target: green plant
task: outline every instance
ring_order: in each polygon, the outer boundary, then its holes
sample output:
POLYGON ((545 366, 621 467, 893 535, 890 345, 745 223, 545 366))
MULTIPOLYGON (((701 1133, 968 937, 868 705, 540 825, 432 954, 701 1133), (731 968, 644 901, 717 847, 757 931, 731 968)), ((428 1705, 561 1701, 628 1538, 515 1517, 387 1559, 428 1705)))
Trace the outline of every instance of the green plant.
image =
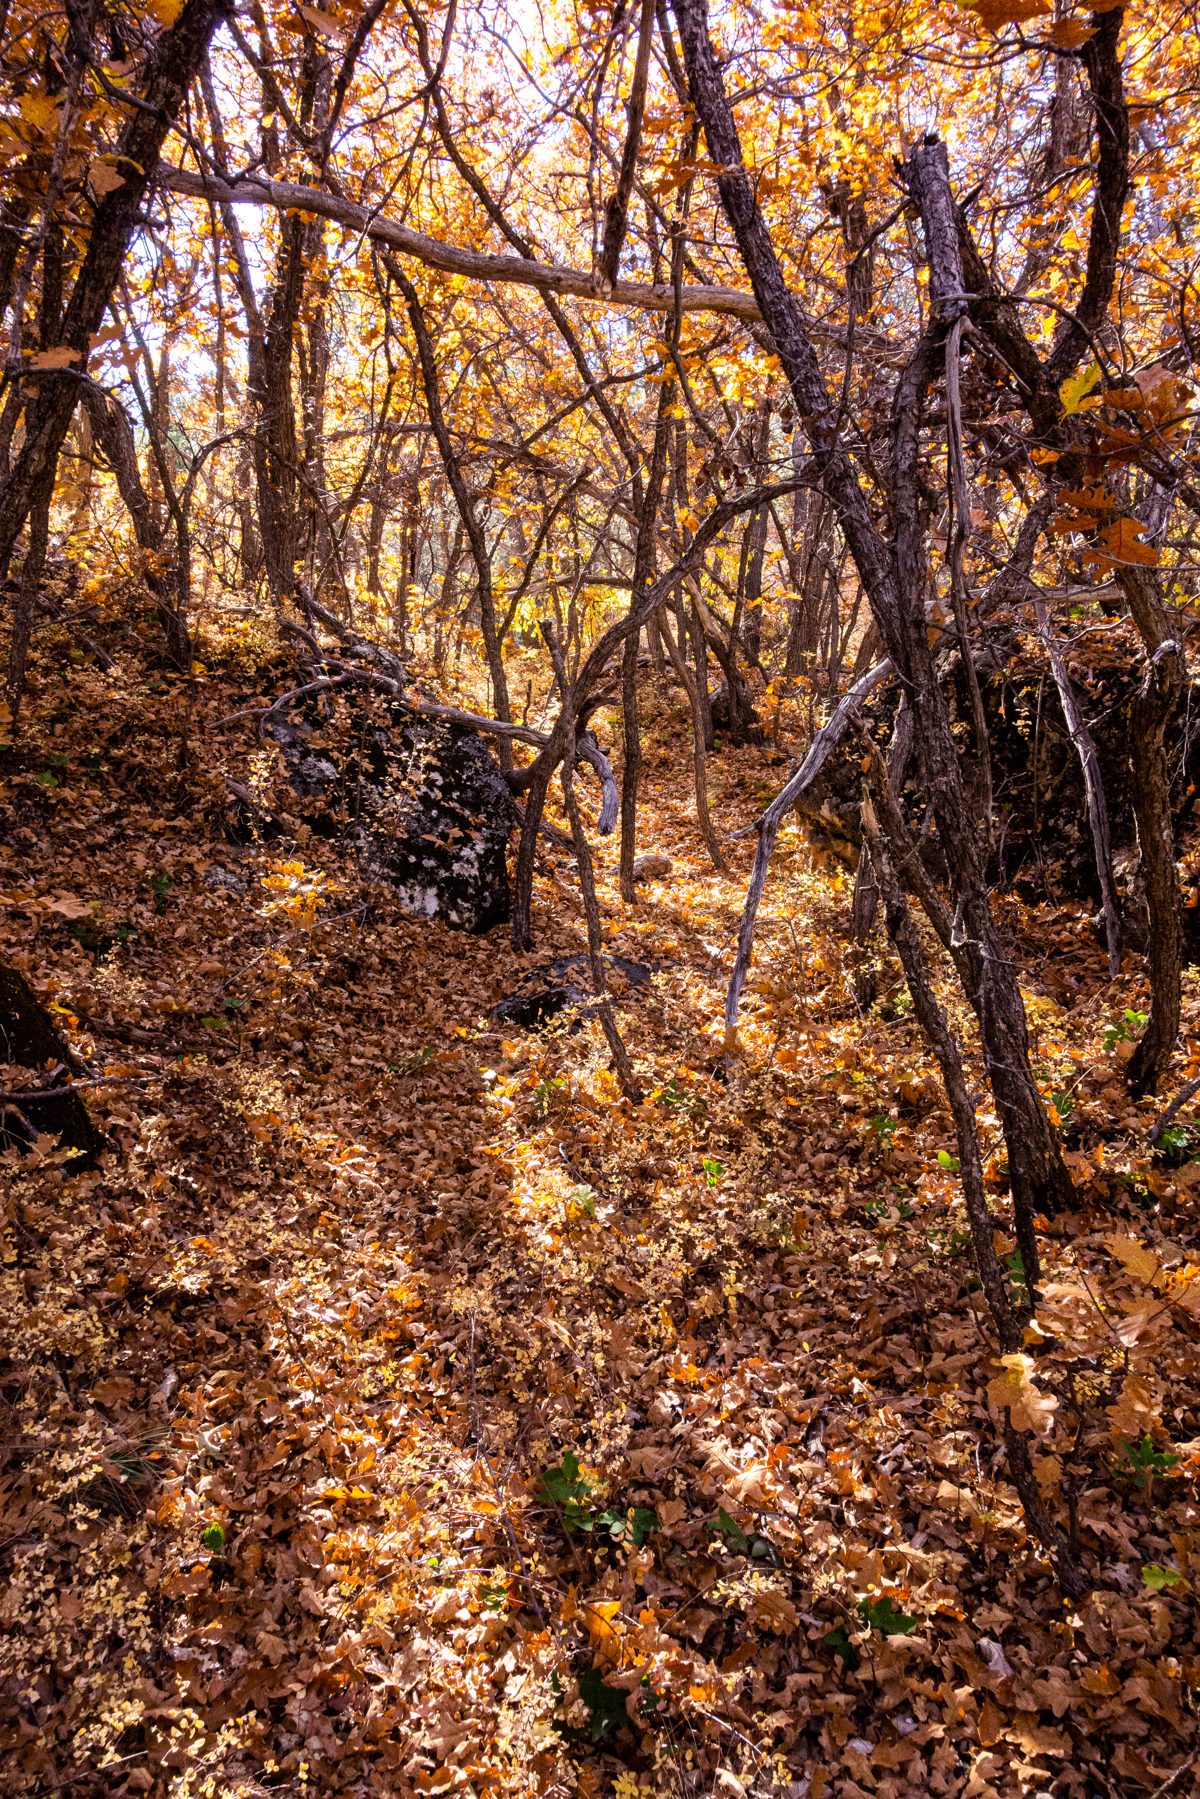
POLYGON ((721 1537, 729 1551, 775 1566, 780 1566, 781 1562, 777 1549, 768 1538, 758 1533, 745 1531, 725 1509, 721 1507, 716 1518, 705 1523, 705 1530, 721 1537))
POLYGON ((895 1606, 891 1594, 884 1594, 874 1599, 865 1597, 858 1602, 858 1612, 866 1625, 883 1635, 909 1635, 919 1627, 919 1620, 906 1614, 895 1606))
POLYGON ((957 1226, 952 1226, 948 1228, 936 1226, 927 1231, 926 1240, 932 1252, 952 1258, 960 1256, 967 1248, 971 1241, 969 1231, 957 1226))
POLYGON ((222 1525, 215 1520, 207 1526, 202 1534, 202 1542, 207 1549, 214 1554, 218 1554, 224 1549, 226 1541, 226 1534, 222 1525))
POLYGON ((865 1201, 862 1208, 865 1217, 872 1225, 888 1221, 894 1213, 898 1222, 906 1222, 915 1216, 915 1209, 910 1203, 903 1199, 893 1202, 881 1198, 865 1201))
POLYGON ((1172 1166, 1179 1166, 1192 1155, 1194 1144, 1193 1130, 1185 1125, 1169 1125, 1159 1133, 1155 1146, 1155 1156, 1172 1166))
POLYGON ((542 1079, 533 1090, 533 1103, 535 1114, 539 1119, 544 1119, 548 1114, 556 1093, 565 1089, 566 1083, 564 1078, 547 1076, 542 1079))
POLYGON ((1130 1480, 1139 1491, 1149 1495, 1155 1478, 1168 1475, 1181 1459, 1171 1451, 1157 1449, 1150 1434, 1146 1432, 1138 1443, 1124 1442, 1119 1445, 1121 1454, 1129 1464, 1129 1468, 1118 1467, 1118 1477, 1130 1480))
POLYGON ((106 956, 117 944, 123 944, 136 934, 136 927, 129 922, 121 922, 110 929, 102 927, 88 920, 76 920, 71 927, 71 934, 80 945, 93 955, 106 956))
POLYGON ((49 789, 54 789, 63 783, 69 759, 66 754, 56 753, 47 757, 47 767, 35 776, 36 782, 49 789))
POLYGON ((687 1115, 698 1118, 707 1111, 707 1101, 678 1084, 678 1079, 674 1077, 658 1094, 656 1103, 661 1106, 677 1110, 687 1115))
POLYGON ((1067 1090, 1060 1090, 1050 1093, 1050 1099, 1061 1125, 1066 1125, 1073 1115, 1075 1110, 1075 1103, 1074 1096, 1067 1090))
POLYGON ((856 1647, 849 1637, 845 1628, 840 1625, 831 1629, 824 1634, 823 1641, 841 1661, 845 1669, 851 1672, 856 1671, 860 1664, 861 1658, 856 1647))
POLYGON ((938 1150, 937 1155, 937 1164, 943 1171, 953 1174, 958 1174, 960 1166, 958 1158, 945 1150, 938 1150))
POLYGON ((1110 1054, 1120 1042, 1132 1041, 1145 1028, 1150 1014, 1134 1008, 1126 1008, 1123 1013, 1121 1019, 1105 1028, 1104 1037, 1104 1048, 1110 1054))
POLYGON ((592 1509, 587 1503, 592 1490, 592 1484, 582 1472, 580 1463, 572 1450, 566 1450, 559 1463, 543 1471, 539 1478, 538 1487, 541 1496, 560 1509, 566 1530, 589 1528, 592 1509))
POLYGON ((543 1471, 537 1484, 540 1495, 558 1509, 567 1533, 598 1531, 608 1535, 616 1543, 629 1543, 635 1548, 641 1548, 651 1533, 660 1527, 656 1512, 646 1507, 620 1508, 602 1506, 597 1500, 595 1484, 584 1474, 575 1452, 566 1450, 559 1463, 543 1471))
POLYGON ((629 1514, 597 1503, 595 1483, 587 1478, 573 1449, 565 1449, 562 1460, 538 1475, 538 1492, 561 1512, 564 1531, 606 1531, 616 1542, 629 1533, 639 1549, 651 1530, 658 1529, 658 1520, 654 1513, 641 1508, 629 1514))
POLYGON ((150 883, 154 891, 154 909, 160 916, 167 910, 167 895, 171 889, 171 877, 160 868, 150 883))
POLYGON ((724 1166, 720 1161, 712 1157, 703 1157, 702 1164, 706 1185, 710 1188, 716 1187, 725 1171, 724 1166))
POLYGON ((1016 1303, 1021 1307, 1029 1303, 1029 1289, 1021 1250, 1017 1248, 1003 1258, 1005 1267, 1008 1271, 1016 1303))
POLYGON ((1143 1566, 1141 1576, 1143 1585, 1150 1590, 1157 1592, 1181 1583, 1184 1577, 1175 1569, 1169 1566, 1150 1563, 1143 1566))
POLYGON ((874 1115, 869 1121, 870 1127, 874 1132, 880 1145, 886 1149, 890 1147, 892 1138, 899 1127, 899 1121, 890 1115, 882 1112, 874 1115))
POLYGON ((559 1734, 573 1741, 584 1742, 594 1746, 606 1740, 610 1734, 628 1722, 625 1691, 608 1685, 600 1669, 593 1667, 581 1671, 577 1681, 579 1696, 588 1712, 587 1723, 582 1729, 559 1723, 555 1727, 559 1734))
POLYGON ((399 1076, 404 1076, 428 1065, 436 1056, 436 1046, 431 1044, 403 1056, 399 1060, 387 1063, 389 1071, 399 1076))

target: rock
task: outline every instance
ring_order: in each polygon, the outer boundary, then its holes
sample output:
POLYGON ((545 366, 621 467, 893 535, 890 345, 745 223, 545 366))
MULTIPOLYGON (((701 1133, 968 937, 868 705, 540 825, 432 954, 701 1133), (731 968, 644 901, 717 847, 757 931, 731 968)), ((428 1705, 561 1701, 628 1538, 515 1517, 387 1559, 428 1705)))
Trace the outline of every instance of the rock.
POLYGON ((497 1004, 490 1015, 492 1022, 503 1026, 521 1030, 537 1030, 569 1008, 587 1005, 591 995, 576 987, 564 984, 556 984, 511 996, 497 1004))
POLYGON ((319 749, 311 741, 317 727, 301 714, 270 718, 266 728, 281 748, 296 796, 314 805, 311 821, 320 834, 346 836, 354 843, 363 873, 392 887, 406 911, 476 934, 508 920, 511 906, 506 847, 517 818, 511 793, 483 736, 458 724, 425 718, 403 703, 373 695, 361 701, 362 715, 353 721, 344 751, 324 725, 319 749))
POLYGON ((212 864, 204 874, 205 885, 215 890, 238 894, 244 893, 250 885, 250 876, 242 871, 229 869, 218 864, 212 864))
MULTIPOLYGON (((538 1030, 569 1009, 581 1009, 571 1028, 577 1030, 580 1019, 591 1015, 595 1002, 591 988, 589 962, 585 955, 557 958, 523 976, 522 990, 501 1000, 489 1014, 492 1022, 503 1027, 525 1030, 538 1030)), ((605 958, 606 977, 615 975, 634 988, 646 987, 652 979, 653 969, 630 958, 617 954, 605 958)))
MULTIPOLYGON (((981 692, 988 723, 997 828, 989 874, 997 886, 1016 888, 1037 898, 1069 896, 1095 902, 1100 898, 1079 757, 1068 735, 1058 696, 1039 650, 1030 652, 1013 636, 999 631, 986 663, 981 655, 981 692)), ((1094 633, 1066 646, 1077 698, 1093 737, 1105 790, 1123 935, 1132 948, 1145 941, 1148 920, 1139 890, 1137 850, 1128 765, 1129 713, 1141 676, 1141 663, 1117 646, 1098 650, 1094 633)), ((854 731, 848 732, 795 810, 815 846, 849 864, 856 863, 861 840, 862 752, 854 731)), ((1200 682, 1193 682, 1167 739, 1173 775, 1173 806, 1177 833, 1189 825, 1200 791, 1200 737, 1188 726, 1200 696, 1200 682)), ((884 750, 889 742, 895 703, 894 688, 879 687, 863 709, 862 720, 884 750)), ((969 744, 971 710, 964 677, 959 669, 949 689, 952 716, 969 744)), ((923 809, 918 757, 913 753, 906 785, 917 817, 923 809)), ((1200 933, 1189 932, 1189 954, 1200 954, 1200 933)), ((963 759, 968 781, 975 767, 973 749, 963 759)), ((936 843, 926 841, 931 865, 937 867, 936 843)))
POLYGON ((664 852, 650 852, 635 859, 633 866, 633 874, 635 882, 666 878, 671 874, 673 866, 669 857, 664 852))
POLYGON ((757 711, 748 690, 740 686, 734 692, 727 681, 723 680, 712 690, 709 700, 710 715, 714 730, 728 733, 734 743, 738 745, 763 742, 764 738, 757 711))
POLYGON ((291 778, 294 789, 302 797, 315 797, 323 794, 338 781, 339 770, 328 758, 312 754, 305 754, 300 757, 292 770, 291 778))

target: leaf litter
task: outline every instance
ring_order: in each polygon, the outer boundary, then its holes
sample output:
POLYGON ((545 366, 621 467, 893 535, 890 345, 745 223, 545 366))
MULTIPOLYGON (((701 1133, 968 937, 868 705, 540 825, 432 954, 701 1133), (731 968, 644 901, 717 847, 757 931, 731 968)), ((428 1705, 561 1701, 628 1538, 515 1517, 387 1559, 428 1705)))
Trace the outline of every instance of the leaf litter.
MULTIPOLYGON (((781 837, 735 1059, 726 1055, 718 1021, 750 849, 720 878, 701 860, 665 696, 648 706, 645 840, 672 857, 674 878, 623 909, 609 844, 597 856, 608 948, 656 969, 645 990, 617 990, 618 1016, 648 1097, 621 1100, 596 1020, 506 1036, 488 1016, 528 969, 499 930, 477 940, 413 918, 292 815, 275 752, 220 726, 238 673, 212 674, 190 709, 201 759, 180 758, 183 690, 72 667, 66 708, 34 710, 8 778, 0 869, 9 944, 94 1074, 88 1105, 116 1148, 100 1168, 65 1182, 52 1144, 4 1164, 0 1717, 3 1791, 24 1794, 600 1794, 959 1795, 1150 1793, 1186 1766, 1196 1744, 1200 1275, 1193 1226, 1200 1163, 1146 1149, 1154 1108, 1131 1104, 1119 1074, 1137 989, 1114 995, 1081 908, 1008 909, 1024 968, 1039 1069, 1068 1139, 1080 1210, 1045 1224, 1044 1290, 1025 1355, 990 1355, 939 1089, 886 960, 877 1005, 857 1011, 841 946, 850 882, 795 829, 781 837), (1096 1579, 1088 1600, 1064 1606, 1003 1474, 999 1429, 1006 1409, 1096 1579), (220 767, 275 813, 280 833, 233 843, 220 767)), ((538 956, 579 955, 585 936, 570 857, 547 844, 537 890, 538 956)), ((713 758, 713 805, 730 829, 753 817, 773 752, 756 748, 713 758)), ((999 1229, 1004 1175, 994 1121, 982 1114, 999 1229)), ((1191 995, 1184 1076, 1198 1060, 1191 995)))

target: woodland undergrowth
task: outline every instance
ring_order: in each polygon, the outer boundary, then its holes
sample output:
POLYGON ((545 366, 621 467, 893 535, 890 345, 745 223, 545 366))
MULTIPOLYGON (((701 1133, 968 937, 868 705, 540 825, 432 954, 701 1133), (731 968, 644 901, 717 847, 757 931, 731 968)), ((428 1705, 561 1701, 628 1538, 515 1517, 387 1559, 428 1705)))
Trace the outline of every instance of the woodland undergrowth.
MULTIPOLYGON (((99 1168, 64 1181, 55 1149, 4 1163, 0 1465, 0 1789, 15 1794, 502 1794, 1106 1795, 1194 1790, 1200 1549, 1195 1212, 1200 1166, 1186 1115, 1151 1149, 1162 1100, 1131 1103, 1122 1076, 1145 1002, 1138 958, 1113 981, 1085 908, 1011 897, 1003 914, 1022 969, 1039 1078, 1067 1145, 1079 1210, 1043 1223, 1044 1289, 1027 1356, 998 1364, 975 1281, 942 1093, 887 951, 874 1006, 860 1014, 843 948, 851 879, 786 826, 760 922, 738 1056, 727 1056, 719 1022, 753 841, 729 841, 726 876, 705 861, 675 745, 687 722, 679 695, 647 692, 643 839, 674 866, 623 906, 611 840, 596 853, 607 948, 653 967, 649 988, 616 988, 617 1015, 646 1098, 621 1099, 596 1021, 506 1037, 488 1017, 529 968, 500 930, 476 939, 413 918, 291 815, 279 753, 226 715, 283 686, 280 671, 216 644, 190 686, 123 652, 106 674, 48 632, 38 642, 22 734, 6 759, 0 877, 8 944, 93 1072, 88 1105, 115 1147, 99 1168), (1088 1599, 1064 1604, 1003 1473, 1002 1407, 1031 1438, 1040 1480, 1095 1584, 1088 1599), (259 823, 238 836, 225 774, 255 795, 259 823)), ((786 745, 719 751, 709 767, 724 842, 779 788, 786 745)), ((534 964, 585 947, 571 855, 548 840, 537 873, 534 964)), ((1194 973, 1174 1086, 1200 1069, 1194 973)), ((994 1118, 980 1111, 993 1195, 1005 1187, 994 1118)))

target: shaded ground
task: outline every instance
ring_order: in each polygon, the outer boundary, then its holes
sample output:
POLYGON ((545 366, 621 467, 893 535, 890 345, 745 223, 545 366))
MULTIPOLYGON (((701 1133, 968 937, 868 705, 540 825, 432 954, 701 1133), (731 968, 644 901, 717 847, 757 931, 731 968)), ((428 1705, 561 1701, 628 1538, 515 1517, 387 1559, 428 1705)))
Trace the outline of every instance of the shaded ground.
MULTIPOLYGON (((676 862, 626 915, 604 862, 602 894, 612 949, 657 965, 649 992, 623 992, 619 1015, 649 1096, 640 1109, 618 1099, 597 1025, 505 1038, 487 1015, 527 970, 499 931, 480 940, 411 920, 304 831, 231 843, 225 772, 284 815, 276 755, 246 724, 216 728, 254 681, 213 675, 195 703, 131 662, 113 672, 46 668, 5 787, 0 879, 8 953, 56 1000, 72 1043, 107 1077, 90 1102, 121 1154, 65 1185, 52 1155, 6 1164, 0 1431, 0 1790, 17 1794, 788 1794, 1128 1794, 1193 1790, 1199 1568, 1196 1183, 1189 1139, 1155 1159, 1120 1080, 1141 967, 1111 985, 1082 912, 1011 914, 1025 963, 1040 1068, 1070 1144, 1082 1210, 1048 1230, 1039 1468, 1099 1585, 1079 1609, 1063 1608, 1002 1477, 986 1387, 997 1379, 970 1274, 946 1116, 890 969, 865 1018, 848 998, 839 945, 849 883, 796 835, 782 839, 747 1007, 746 1056, 726 1066, 717 1023, 750 851, 720 880, 701 861, 678 751, 684 724, 664 699, 652 713, 644 841, 676 862)), ((578 951, 583 937, 570 861, 552 849, 539 879, 539 960, 578 951)), ((714 760, 713 806, 724 829, 744 823, 783 776, 766 751, 714 760)))

